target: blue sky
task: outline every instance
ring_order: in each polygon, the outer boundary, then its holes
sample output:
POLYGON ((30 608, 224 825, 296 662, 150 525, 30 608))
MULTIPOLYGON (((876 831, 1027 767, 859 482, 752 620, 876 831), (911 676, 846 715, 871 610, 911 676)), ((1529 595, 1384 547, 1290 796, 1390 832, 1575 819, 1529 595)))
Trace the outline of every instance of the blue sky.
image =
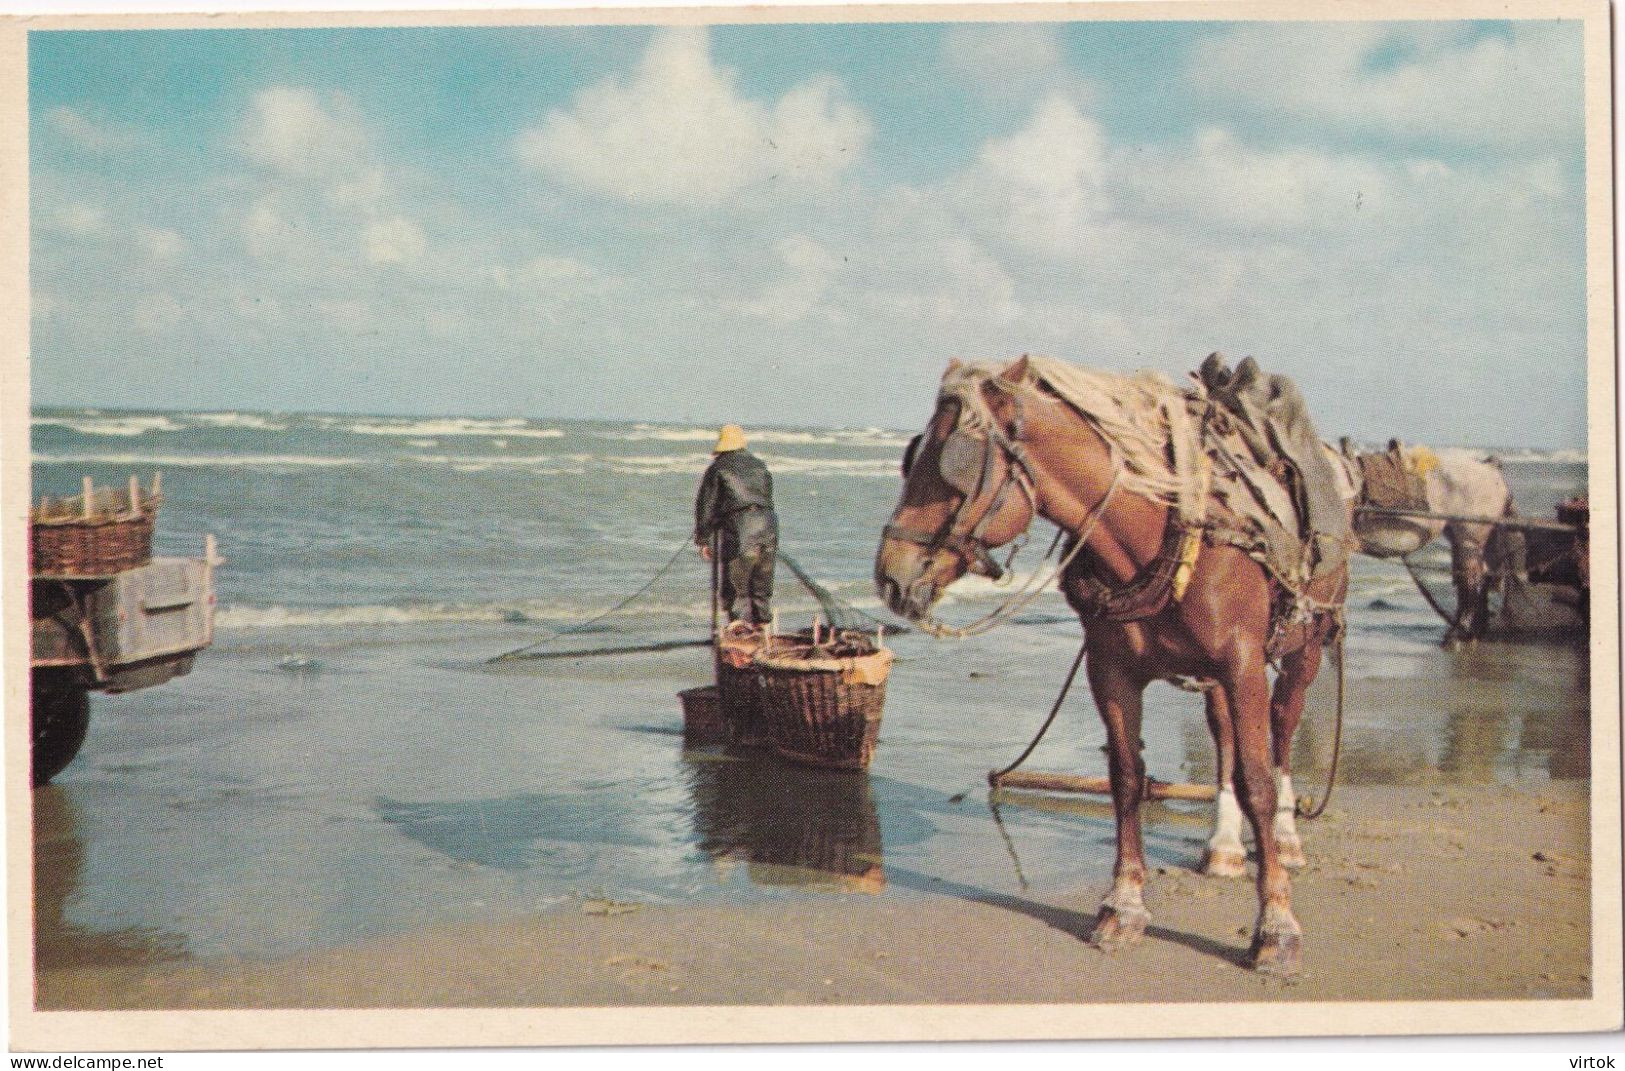
POLYGON ((1107 23, 35 32, 29 36, 35 404, 513 415, 899 426, 921 423, 946 358, 1042 352, 1112 368, 1152 366, 1177 376, 1217 348, 1298 377, 1327 436, 1568 447, 1585 442, 1584 205, 1580 25, 1556 23, 1107 23))

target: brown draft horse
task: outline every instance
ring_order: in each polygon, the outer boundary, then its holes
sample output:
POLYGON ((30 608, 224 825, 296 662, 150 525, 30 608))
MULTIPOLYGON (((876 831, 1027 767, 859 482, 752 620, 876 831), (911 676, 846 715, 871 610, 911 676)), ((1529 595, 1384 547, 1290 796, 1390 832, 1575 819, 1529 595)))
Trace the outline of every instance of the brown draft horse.
MULTIPOLYGON (((1146 878, 1139 811, 1146 780, 1141 757, 1142 692, 1151 681, 1179 677, 1209 681, 1207 715, 1221 758, 1221 789, 1239 772, 1240 797, 1258 845, 1257 891, 1260 905, 1249 960, 1259 971, 1286 976, 1300 969, 1301 929, 1291 910, 1287 864, 1302 855, 1289 825, 1282 845, 1270 823, 1277 817, 1277 786, 1271 767, 1288 772, 1291 740, 1326 642, 1334 635, 1347 585, 1346 567, 1311 585, 1308 619, 1270 650, 1275 582, 1255 560, 1227 545, 1203 545, 1183 597, 1138 620, 1116 622, 1086 615, 1091 576, 1128 586, 1157 559, 1170 524, 1170 506, 1118 488, 1116 454, 1092 421, 1035 379, 1024 356, 975 387, 992 418, 990 427, 962 421, 963 402, 946 392, 914 449, 900 500, 878 550, 874 575, 881 597, 898 614, 927 625, 943 588, 969 571, 998 573, 987 551, 1016 539, 1039 515, 1069 533, 1078 552, 1067 561, 1060 585, 1085 627, 1088 678, 1105 728, 1117 833, 1114 885, 1099 909, 1090 942, 1111 952, 1142 938, 1150 917, 1141 895, 1146 878), (1271 654, 1280 668, 1272 694, 1266 669, 1271 654), (1224 769, 1231 754, 1239 758, 1239 770, 1224 769)), ((1238 838, 1217 869, 1210 844, 1209 871, 1242 873, 1245 859, 1238 838)), ((1293 800, 1279 801, 1289 819, 1293 800)))

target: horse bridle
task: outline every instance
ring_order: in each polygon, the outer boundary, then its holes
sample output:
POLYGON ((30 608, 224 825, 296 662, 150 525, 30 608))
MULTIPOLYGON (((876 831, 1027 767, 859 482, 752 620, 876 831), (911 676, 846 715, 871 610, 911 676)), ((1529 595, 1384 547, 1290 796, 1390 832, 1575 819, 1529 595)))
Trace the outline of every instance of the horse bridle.
MULTIPOLYGON (((1022 416, 1019 398, 1011 397, 1017 408, 1009 435, 995 423, 990 423, 984 435, 975 435, 964 426, 963 412, 958 425, 944 439, 938 454, 938 470, 944 482, 962 497, 954 513, 934 532, 892 523, 885 525, 884 535, 924 547, 929 556, 947 549, 975 562, 994 581, 1002 578, 1006 570, 993 559, 985 538, 987 527, 1004 506, 1012 486, 1018 487, 1027 498, 1036 518, 1038 511, 1036 476, 1022 442, 1022 416), (990 495, 989 486, 993 480, 999 451, 1009 462, 996 488, 991 491, 990 503, 973 524, 961 523, 973 504, 990 495)), ((904 476, 910 471, 922 439, 918 436, 910 444, 904 459, 904 476)))
MULTIPOLYGON (((1019 396, 1011 395, 1017 411, 1008 435, 996 424, 990 424, 986 435, 979 438, 958 425, 945 439, 937 460, 942 479, 964 497, 953 515, 934 533, 890 523, 884 527, 884 535, 925 547, 930 556, 947 548, 981 564, 997 580, 1005 572, 992 558, 985 540, 986 527, 1002 506, 1011 483, 1016 483, 1029 498, 1034 517, 1040 516, 1036 474, 1022 442, 1023 416, 1019 396), (993 475, 997 450, 1002 450, 1010 464, 988 508, 973 526, 964 527, 959 522, 971 503, 980 499, 993 475), (982 452, 979 470, 975 465, 974 453, 978 441, 982 452), (947 445, 958 436, 960 441, 950 453, 947 445)), ((1042 561, 1017 592, 980 619, 966 626, 951 626, 928 617, 916 622, 923 630, 938 637, 963 638, 982 634, 1017 614, 1062 575, 1085 546, 1113 500, 1121 482, 1123 467, 1114 448, 1112 452, 1112 477, 1101 499, 1092 507, 1072 537, 1072 545, 1044 577, 1042 561)), ((904 469, 906 477, 924 436, 916 436, 905 453, 904 469)), ((1046 562, 1055 552, 1062 536, 1069 533, 1062 529, 1045 557, 1046 562)))

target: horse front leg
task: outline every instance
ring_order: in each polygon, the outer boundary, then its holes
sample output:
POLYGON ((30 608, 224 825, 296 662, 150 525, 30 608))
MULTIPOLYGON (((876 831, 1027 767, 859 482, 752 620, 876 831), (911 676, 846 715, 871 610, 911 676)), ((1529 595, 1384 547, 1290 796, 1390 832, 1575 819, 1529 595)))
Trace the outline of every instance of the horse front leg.
POLYGON ((1151 917, 1142 900, 1146 874, 1140 820, 1140 809, 1144 779, 1140 753, 1140 735, 1144 681, 1137 681, 1091 654, 1088 663, 1091 686, 1107 732, 1108 765, 1116 820, 1116 858, 1113 887, 1100 906, 1089 942, 1105 951, 1115 951, 1142 938, 1151 917))
POLYGON ((1281 861, 1272 826, 1277 804, 1276 784, 1272 772, 1272 735, 1270 721, 1270 692, 1262 650, 1256 650, 1234 667, 1225 683, 1235 733, 1242 804, 1253 829, 1259 861, 1257 886, 1260 910, 1250 951, 1253 967, 1261 972, 1285 976, 1297 973, 1300 967, 1301 929, 1291 910, 1290 876, 1281 861))
POLYGON ((1204 874, 1217 877, 1239 877, 1245 875, 1246 851, 1241 839, 1242 813, 1234 788, 1235 748, 1234 734, 1229 705, 1224 689, 1216 685, 1208 688, 1204 694, 1206 718, 1214 742, 1216 763, 1216 796, 1213 833, 1206 846, 1201 870, 1204 874))

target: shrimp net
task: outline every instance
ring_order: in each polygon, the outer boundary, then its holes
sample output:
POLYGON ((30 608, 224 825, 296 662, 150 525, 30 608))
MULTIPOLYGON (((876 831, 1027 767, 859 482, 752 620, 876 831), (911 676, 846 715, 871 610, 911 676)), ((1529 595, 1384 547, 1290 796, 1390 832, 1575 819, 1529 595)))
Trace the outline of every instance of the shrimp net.
MULTIPOLYGON (((594 657, 656 652, 711 645, 711 613, 709 596, 711 566, 695 553, 692 543, 685 539, 647 581, 616 603, 579 621, 561 621, 536 640, 494 657, 487 662, 594 657)), ((873 632, 882 626, 891 635, 911 631, 895 620, 870 614, 813 577, 800 563, 781 549, 777 555, 778 567, 773 604, 787 629, 814 620, 840 631, 873 632)), ((855 580, 847 586, 864 587, 855 580)))

